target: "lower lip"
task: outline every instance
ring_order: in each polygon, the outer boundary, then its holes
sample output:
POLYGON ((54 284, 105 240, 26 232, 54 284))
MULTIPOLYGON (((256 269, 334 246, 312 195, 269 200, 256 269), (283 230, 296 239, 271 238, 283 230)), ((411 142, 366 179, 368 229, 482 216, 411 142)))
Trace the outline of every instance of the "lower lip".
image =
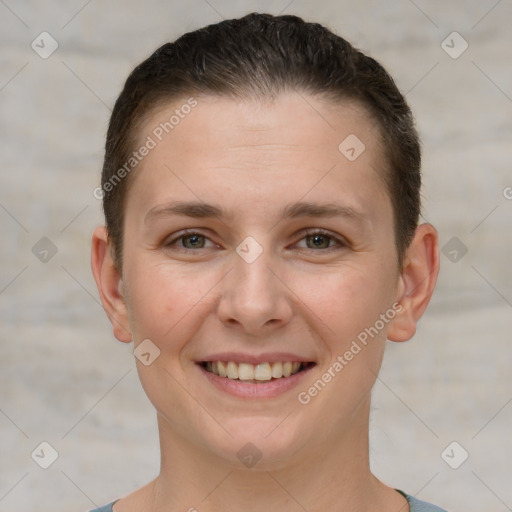
POLYGON ((224 392, 237 397, 250 399, 259 398, 271 398, 276 397, 288 391, 297 386, 313 367, 314 365, 308 367, 289 377, 284 377, 266 382, 257 383, 232 379, 225 377, 221 377, 208 371, 199 364, 197 366, 203 374, 215 387, 224 392))

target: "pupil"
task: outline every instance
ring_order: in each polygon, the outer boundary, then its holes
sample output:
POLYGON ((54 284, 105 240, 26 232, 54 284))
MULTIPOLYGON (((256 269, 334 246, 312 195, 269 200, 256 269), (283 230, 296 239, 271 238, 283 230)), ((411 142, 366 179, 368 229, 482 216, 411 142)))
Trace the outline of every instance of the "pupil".
MULTIPOLYGON (((322 246, 326 246, 325 242, 327 239, 327 237, 323 235, 319 234, 312 236, 313 240, 313 244, 318 247, 322 246)), ((328 240, 327 243, 328 245, 328 240)))
POLYGON ((198 243, 201 235, 190 235, 184 239, 186 240, 188 239, 190 245, 197 247, 199 244, 199 246, 202 244, 198 243))

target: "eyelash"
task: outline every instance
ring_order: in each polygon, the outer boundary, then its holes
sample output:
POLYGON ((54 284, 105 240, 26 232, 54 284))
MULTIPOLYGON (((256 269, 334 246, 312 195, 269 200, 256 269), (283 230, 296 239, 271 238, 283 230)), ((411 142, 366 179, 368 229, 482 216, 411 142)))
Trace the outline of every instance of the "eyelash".
MULTIPOLYGON (((321 229, 309 229, 304 232, 302 238, 298 239, 301 241, 309 236, 321 235, 328 238, 333 241, 338 245, 338 249, 340 249, 348 246, 347 242, 341 238, 335 236, 329 232, 321 229)), ((171 248, 179 241, 194 234, 209 240, 207 236, 195 230, 185 230, 178 236, 163 244, 165 248, 171 248)), ((316 252, 329 252, 336 249, 335 245, 334 247, 328 247, 323 249, 301 248, 302 249, 310 250, 316 252)), ((183 252, 196 252, 201 249, 205 249, 206 248, 191 249, 183 247, 173 247, 177 250, 183 252)))

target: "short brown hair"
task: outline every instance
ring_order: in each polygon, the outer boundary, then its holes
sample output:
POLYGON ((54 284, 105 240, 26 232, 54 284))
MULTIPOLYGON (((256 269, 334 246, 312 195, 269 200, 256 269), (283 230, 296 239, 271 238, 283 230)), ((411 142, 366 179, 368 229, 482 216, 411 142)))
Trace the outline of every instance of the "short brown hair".
POLYGON ((322 96, 334 101, 354 100, 362 104, 375 119, 380 130, 387 166, 384 177, 393 207, 396 245, 400 267, 418 224, 420 212, 421 163, 420 144, 410 109, 391 77, 381 65, 320 24, 306 22, 298 17, 253 13, 238 19, 226 20, 183 35, 174 42, 164 44, 131 72, 114 107, 108 129, 101 183, 106 226, 117 268, 122 273, 123 233, 125 198, 131 179, 130 175, 113 183, 113 179, 133 153, 142 121, 156 108, 184 96, 205 94, 244 99, 274 97, 287 90, 322 96))

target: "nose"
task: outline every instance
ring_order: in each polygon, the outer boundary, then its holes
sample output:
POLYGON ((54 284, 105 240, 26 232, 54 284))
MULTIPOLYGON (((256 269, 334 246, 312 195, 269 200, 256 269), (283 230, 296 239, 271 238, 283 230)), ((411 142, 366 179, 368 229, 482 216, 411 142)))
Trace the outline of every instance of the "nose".
POLYGON ((217 312, 219 319, 229 327, 236 327, 248 334, 263 335, 284 326, 290 321, 292 314, 292 306, 289 288, 285 285, 276 265, 271 260, 265 251, 254 261, 249 263, 236 253, 233 258, 234 267, 221 282, 221 297, 219 301, 217 312))

